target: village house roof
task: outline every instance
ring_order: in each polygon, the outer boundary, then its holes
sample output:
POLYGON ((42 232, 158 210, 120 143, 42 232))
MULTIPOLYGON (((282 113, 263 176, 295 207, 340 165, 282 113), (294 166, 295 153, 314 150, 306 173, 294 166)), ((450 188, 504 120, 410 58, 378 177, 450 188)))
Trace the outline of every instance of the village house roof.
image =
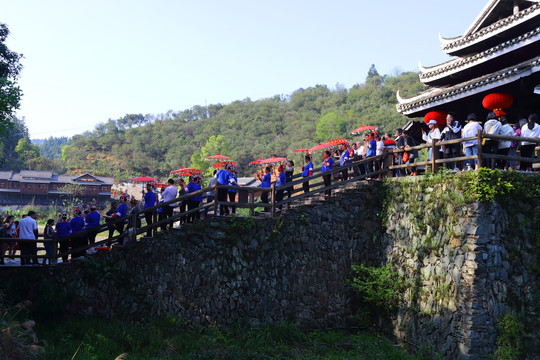
POLYGON ((56 175, 51 172, 53 171, 41 171, 23 170, 18 173, 11 171, 0 171, 0 180, 6 180, 15 181, 23 183, 60 183, 64 184, 69 183, 75 183, 83 185, 114 185, 114 177, 109 177, 95 176, 87 173, 82 175, 56 175))

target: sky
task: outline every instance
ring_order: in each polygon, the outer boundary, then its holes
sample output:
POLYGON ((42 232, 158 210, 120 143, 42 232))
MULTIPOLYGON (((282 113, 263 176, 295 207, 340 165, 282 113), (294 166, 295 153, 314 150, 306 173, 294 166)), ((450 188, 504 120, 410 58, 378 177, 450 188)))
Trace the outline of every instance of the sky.
POLYGON ((84 1, 62 0, 0 0, 0 21, 8 26, 10 33, 6 43, 11 50, 23 54, 23 70, 18 83, 23 92, 18 118, 24 117, 32 139, 69 136, 93 130, 95 125, 130 114, 157 114, 188 109, 196 105, 226 104, 249 97, 253 101, 279 94, 288 95, 298 89, 323 84, 333 89, 339 84, 349 88, 364 81, 372 63, 380 74, 395 74, 399 71, 418 71, 419 60, 425 66, 433 66, 451 59, 441 50, 438 35, 453 37, 462 35, 486 4, 488 0, 398 0, 386 1, 346 0, 276 0, 272 1, 208 0, 203 1, 165 0, 104 0, 84 1))

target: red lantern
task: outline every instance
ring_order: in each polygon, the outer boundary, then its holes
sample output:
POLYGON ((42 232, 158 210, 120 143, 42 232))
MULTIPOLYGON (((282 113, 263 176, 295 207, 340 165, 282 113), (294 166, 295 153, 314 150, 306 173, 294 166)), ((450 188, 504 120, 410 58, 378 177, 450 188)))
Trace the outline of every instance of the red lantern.
POLYGON ((447 123, 446 122, 447 113, 443 111, 431 111, 424 116, 424 120, 426 124, 431 120, 433 120, 437 121, 437 126, 443 126, 447 123))
POLYGON ((492 93, 485 96, 482 102, 483 107, 487 109, 495 112, 497 116, 507 115, 502 110, 510 107, 513 103, 513 96, 508 93, 492 93))

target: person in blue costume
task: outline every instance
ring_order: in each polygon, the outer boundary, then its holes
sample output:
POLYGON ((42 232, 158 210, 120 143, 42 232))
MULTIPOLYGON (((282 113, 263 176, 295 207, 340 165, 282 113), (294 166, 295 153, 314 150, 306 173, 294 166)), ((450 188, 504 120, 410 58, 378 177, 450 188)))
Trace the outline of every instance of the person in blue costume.
POLYGON ((88 242, 91 245, 95 243, 95 239, 99 229, 100 225, 100 215, 98 211, 97 210, 96 206, 91 206, 90 211, 86 217, 86 228, 89 229, 93 229, 93 231, 89 232, 87 236, 88 242))
MULTIPOLYGON (((151 183, 147 183, 146 188, 146 192, 143 199, 144 203, 143 210, 147 209, 156 205, 157 203, 157 196, 151 183)), ((147 226, 153 224, 153 216, 155 211, 144 212, 145 221, 147 226)), ((153 232, 155 234, 156 230, 148 229, 147 232, 147 237, 152 237, 153 232)))
MULTIPOLYGON (((230 171, 230 166, 226 164, 223 164, 221 169, 217 172, 215 176, 217 180, 218 185, 227 185, 229 186, 234 185, 238 186, 238 183, 234 180, 230 171)), ((218 188, 218 201, 220 204, 220 212, 221 216, 229 215, 229 208, 221 203, 228 201, 227 200, 227 196, 228 192, 227 189, 218 188)))
MULTIPOLYGON (((340 144, 339 147, 341 152, 340 159, 340 166, 348 165, 349 163, 349 152, 346 144, 340 144)), ((341 170, 342 180, 343 181, 344 181, 348 179, 348 169, 345 169, 341 170)))
MULTIPOLYGON (((278 175, 276 183, 276 187, 284 185, 287 183, 287 177, 285 173, 285 165, 281 164, 278 168, 278 175)), ((283 200, 284 196, 284 190, 277 190, 276 195, 276 202, 279 202, 283 200)), ((277 211, 279 212, 283 209, 283 204, 279 204, 277 211)))
MULTIPOLYGON (((197 209, 202 201, 202 194, 199 194, 187 199, 187 203, 188 211, 192 210, 197 209)), ((189 176, 189 181, 186 192, 189 194, 201 190, 201 186, 197 182, 197 177, 193 176, 189 176)), ((200 211, 196 211, 191 213, 187 216, 187 223, 193 223, 194 219, 200 219, 200 211)))
MULTIPOLYGON (((270 175, 271 170, 269 166, 265 167, 265 172, 263 176, 257 174, 257 178, 261 181, 261 188, 270 188, 271 186, 271 173, 270 175)), ((261 193, 261 200, 264 204, 269 202, 269 194, 266 190, 261 193)))
POLYGON ((71 244, 72 249, 78 251, 72 253, 72 259, 79 257, 84 256, 85 252, 84 248, 87 244, 88 240, 87 241, 87 236, 83 235, 74 235, 84 230, 85 222, 83 218, 82 219, 82 214, 81 210, 77 209, 74 212, 74 217, 70 220, 71 232, 73 235, 71 239, 71 244))
MULTIPOLYGON (((367 144, 367 148, 366 157, 372 157, 376 156, 376 152, 377 144, 374 133, 370 133, 369 136, 369 140, 367 144)), ((375 170, 374 161, 367 162, 368 172, 374 172, 375 170)))
MULTIPOLYGON (((126 203, 128 200, 128 195, 125 195, 120 197, 120 204, 117 209, 117 214, 119 218, 123 218, 127 216, 127 214, 128 208, 126 203)), ((124 228, 127 218, 126 220, 116 223, 116 228, 120 234, 123 234, 124 230, 124 228)), ((124 240, 123 236, 118 237, 118 242, 121 246, 123 244, 124 240)))
MULTIPOLYGON (((238 191, 237 189, 228 189, 228 194, 229 202, 235 203, 236 195, 238 191)), ((236 171, 232 171, 232 174, 231 179, 235 182, 237 183, 237 175, 236 171)), ((231 210, 232 214, 235 214, 236 212, 236 206, 231 206, 231 210)))
MULTIPOLYGON (((325 186, 330 186, 331 184, 331 177, 332 175, 330 170, 333 168, 333 159, 330 150, 326 150, 323 155, 323 161, 321 171, 322 172, 327 174, 323 174, 323 179, 325 186)), ((326 189, 325 192, 324 196, 326 197, 331 195, 331 189, 326 189)))
MULTIPOLYGON (((57 237, 59 241, 59 249, 61 254, 69 251, 69 239, 65 238, 71 234, 71 228, 70 224, 67 220, 67 214, 63 213, 60 219, 56 224, 55 229, 57 237)), ((63 255, 62 258, 63 262, 68 262, 68 255, 63 255)))
MULTIPOLYGON (((302 172, 301 176, 304 177, 308 177, 313 175, 313 171, 314 169, 313 164, 311 160, 311 157, 308 153, 305 157, 305 160, 307 164, 302 168, 302 172)), ((302 184, 302 186, 305 194, 309 192, 309 181, 307 181, 302 184)))

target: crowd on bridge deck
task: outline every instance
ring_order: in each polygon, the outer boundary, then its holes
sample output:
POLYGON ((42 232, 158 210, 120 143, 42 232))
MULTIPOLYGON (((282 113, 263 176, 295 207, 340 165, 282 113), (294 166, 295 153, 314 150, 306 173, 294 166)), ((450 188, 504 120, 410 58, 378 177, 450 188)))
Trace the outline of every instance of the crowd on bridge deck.
MULTIPOLYGON (((105 225, 108 229, 108 249, 115 232, 119 234, 115 243, 121 245, 129 235, 125 230, 133 227, 129 215, 201 189, 201 176, 192 175, 187 185, 183 179, 176 181, 171 178, 158 195, 152 183, 147 183, 142 200, 138 201, 126 194, 121 195, 118 202, 114 201, 102 216, 95 205, 74 209, 73 216, 66 212, 60 213, 57 219, 48 219, 42 235, 46 239, 58 239, 60 253, 94 244, 98 233, 105 225), (76 234, 89 229, 83 237, 76 234), (71 234, 71 240, 61 240, 71 234), (125 221, 113 221, 123 217, 125 221)), ((521 157, 534 158, 537 144, 527 141, 520 141, 519 137, 540 138, 540 128, 538 115, 534 113, 511 125, 505 115, 499 116, 491 110, 483 124, 474 113, 468 115, 465 124, 456 119, 454 114, 448 113, 445 127, 439 128, 436 120, 427 120, 429 130, 422 130, 422 138, 429 145, 434 142, 441 145, 439 158, 449 159, 478 154, 478 140, 470 140, 459 143, 443 145, 446 141, 474 137, 480 132, 496 135, 513 136, 515 140, 501 140, 485 139, 481 146, 484 153, 514 156, 518 150, 521 157)), ((365 175, 382 169, 384 165, 376 156, 397 149, 414 148, 418 144, 406 130, 397 129, 394 138, 389 132, 382 136, 376 130, 366 135, 363 140, 351 143, 342 142, 333 153, 329 148, 324 150, 321 162, 321 171, 325 187, 330 186, 333 180, 346 180, 351 176, 365 175), (336 166, 350 165, 354 164, 352 173, 347 169, 337 172, 330 171, 336 166), (355 161, 373 157, 374 161, 367 161, 354 165, 355 161)), ((0 265, 15 263, 14 253, 20 249, 22 266, 38 264, 37 253, 37 242, 17 242, 17 238, 24 239, 38 239, 37 212, 30 211, 18 220, 11 214, 0 214, 0 237, 14 240, 0 242, 0 265)), ((171 218, 177 205, 181 213, 199 208, 204 196, 200 194, 184 200, 143 214, 147 225, 171 218)), ((394 169, 394 176, 417 175, 414 162, 418 157, 418 150, 413 150, 392 154, 394 165, 411 165, 404 170, 394 169)), ((209 181, 209 188, 217 184, 239 186, 235 166, 225 162, 209 181)), ((217 215, 225 216, 236 213, 236 206, 225 206, 224 202, 234 203, 238 189, 218 188, 217 195, 220 205, 217 215)), ((508 170, 532 171, 532 163, 525 161, 518 162, 510 160, 487 160, 486 167, 508 170)), ((293 160, 289 160, 277 167, 276 187, 292 181, 295 170, 293 160)), ((471 170, 477 166, 476 160, 445 162, 447 168, 454 171, 471 170)), ((263 188, 270 188, 272 180, 272 166, 267 166, 257 176, 263 188)), ((302 178, 312 176, 314 172, 313 156, 307 153, 301 174, 302 178)), ((201 211, 195 211, 179 219, 180 224, 189 223, 201 218, 201 211)), ((44 243, 46 255, 41 264, 46 265, 54 257, 52 243, 44 243)), ((294 189, 276 191, 276 202, 282 202, 286 190, 290 199, 294 189)), ((269 193, 263 190, 259 199, 263 203, 269 203, 269 193)), ((216 194, 211 190, 205 194, 208 203, 213 203, 216 194)), ((160 230, 173 229, 173 221, 165 221, 160 230)), ((70 254, 72 259, 84 256, 86 252, 82 250, 70 254)), ((310 192, 309 181, 302 183, 304 193, 310 192)), ((155 235, 157 228, 147 230, 147 236, 155 235)), ((208 206, 202 212, 202 218, 208 217, 208 206)), ((331 190, 327 189, 322 197, 331 196, 331 190)), ((136 227, 141 227, 141 220, 138 216, 136 227)), ((68 261, 68 255, 62 255, 62 261, 68 261)), ((429 148, 429 160, 434 155, 429 148)), ((281 205, 275 211, 283 210, 281 205)))

